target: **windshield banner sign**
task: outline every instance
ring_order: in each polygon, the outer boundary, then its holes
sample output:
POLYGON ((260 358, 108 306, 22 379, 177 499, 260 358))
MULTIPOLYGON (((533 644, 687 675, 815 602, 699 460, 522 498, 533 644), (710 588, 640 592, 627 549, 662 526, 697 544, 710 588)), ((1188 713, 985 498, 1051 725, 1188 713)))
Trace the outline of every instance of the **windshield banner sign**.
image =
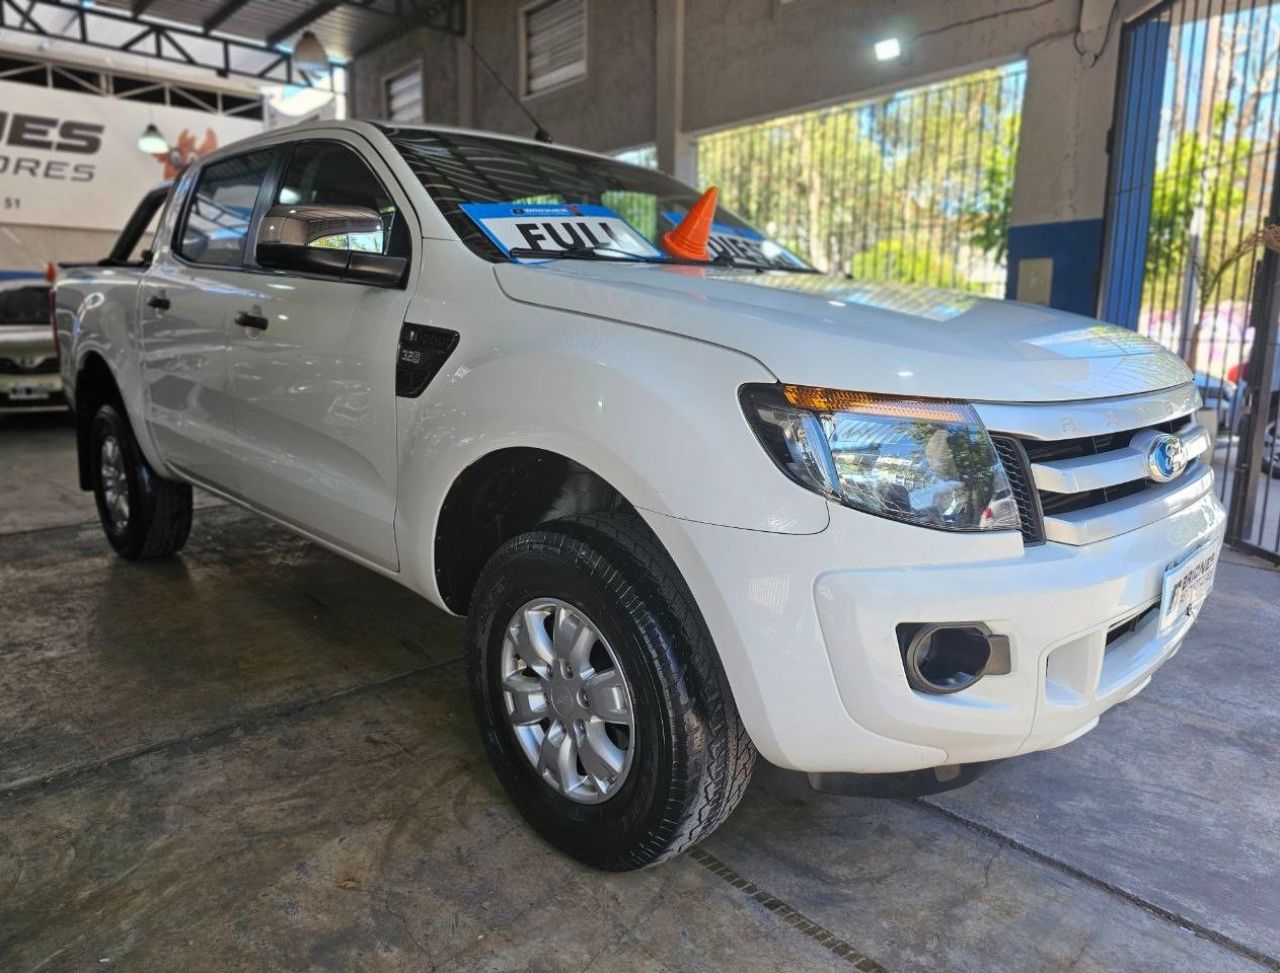
MULTIPOLYGON (((784 269, 807 268, 806 262, 752 228, 714 221, 706 247, 711 259, 728 261, 732 259, 784 269)), ((663 218, 673 226, 679 225, 682 217, 679 212, 663 212, 663 218)))
POLYGON ((548 258, 567 250, 599 250, 602 255, 626 255, 648 258, 661 257, 661 253, 616 212, 604 206, 588 204, 547 204, 465 203, 460 207, 506 255, 517 249, 523 259, 534 255, 523 251, 545 252, 548 258))

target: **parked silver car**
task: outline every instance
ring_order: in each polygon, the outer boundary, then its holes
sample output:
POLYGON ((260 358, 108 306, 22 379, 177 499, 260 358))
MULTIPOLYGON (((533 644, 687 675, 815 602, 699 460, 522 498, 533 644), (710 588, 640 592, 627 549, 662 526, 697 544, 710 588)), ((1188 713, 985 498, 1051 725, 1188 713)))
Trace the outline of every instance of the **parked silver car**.
POLYGON ((65 405, 56 349, 49 319, 49 286, 43 279, 32 277, 0 281, 0 409, 19 408, 61 407, 65 405))

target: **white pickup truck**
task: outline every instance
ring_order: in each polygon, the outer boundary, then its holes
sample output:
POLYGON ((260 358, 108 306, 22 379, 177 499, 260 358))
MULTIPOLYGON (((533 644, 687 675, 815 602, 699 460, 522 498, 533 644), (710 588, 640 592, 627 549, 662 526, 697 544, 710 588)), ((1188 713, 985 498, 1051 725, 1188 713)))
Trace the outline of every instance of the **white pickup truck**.
POLYGON ((191 484, 227 497, 409 587, 446 611, 468 616, 468 677, 485 746, 500 781, 534 828, 563 850, 599 868, 628 869, 657 862, 711 833, 742 797, 757 753, 831 791, 887 780, 889 793, 955 786, 985 762, 1060 745, 1092 729, 1103 711, 1135 694, 1179 647, 1210 586, 1224 528, 1191 374, 1178 359, 1135 334, 1044 308, 824 276, 726 211, 715 213, 705 259, 669 256, 661 245, 700 198, 696 191, 661 174, 581 151, 456 129, 325 122, 264 134, 200 159, 169 190, 151 194, 130 227, 136 236, 159 209, 154 238, 141 260, 65 269, 56 288, 56 326, 65 385, 77 415, 81 486, 95 491, 107 539, 127 559, 175 555, 191 528, 191 484))

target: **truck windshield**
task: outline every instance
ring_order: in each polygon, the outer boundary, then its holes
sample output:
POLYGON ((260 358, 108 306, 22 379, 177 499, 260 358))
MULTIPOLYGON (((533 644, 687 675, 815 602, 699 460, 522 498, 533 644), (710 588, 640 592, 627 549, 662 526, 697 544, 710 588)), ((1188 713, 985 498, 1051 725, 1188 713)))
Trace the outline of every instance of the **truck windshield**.
MULTIPOLYGON (((568 256, 663 261, 660 237, 678 223, 700 196, 697 191, 659 172, 573 150, 462 133, 384 126, 383 130, 437 204, 452 227, 471 249, 491 260, 568 256)), ((708 249, 712 262, 771 269, 813 272, 808 264, 725 209, 718 208, 708 249)))
POLYGON ((14 325, 49 324, 49 289, 46 284, 0 288, 0 327, 14 325))

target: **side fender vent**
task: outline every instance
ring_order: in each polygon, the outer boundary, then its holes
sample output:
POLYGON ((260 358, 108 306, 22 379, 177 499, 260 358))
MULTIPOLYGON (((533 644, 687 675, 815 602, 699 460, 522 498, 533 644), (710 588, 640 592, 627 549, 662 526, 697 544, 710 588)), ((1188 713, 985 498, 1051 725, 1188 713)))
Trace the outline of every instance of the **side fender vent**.
POLYGON ((397 351, 396 370, 396 396, 414 398, 419 397, 439 371, 458 344, 460 336, 457 332, 415 324, 405 323, 402 327, 397 351))

